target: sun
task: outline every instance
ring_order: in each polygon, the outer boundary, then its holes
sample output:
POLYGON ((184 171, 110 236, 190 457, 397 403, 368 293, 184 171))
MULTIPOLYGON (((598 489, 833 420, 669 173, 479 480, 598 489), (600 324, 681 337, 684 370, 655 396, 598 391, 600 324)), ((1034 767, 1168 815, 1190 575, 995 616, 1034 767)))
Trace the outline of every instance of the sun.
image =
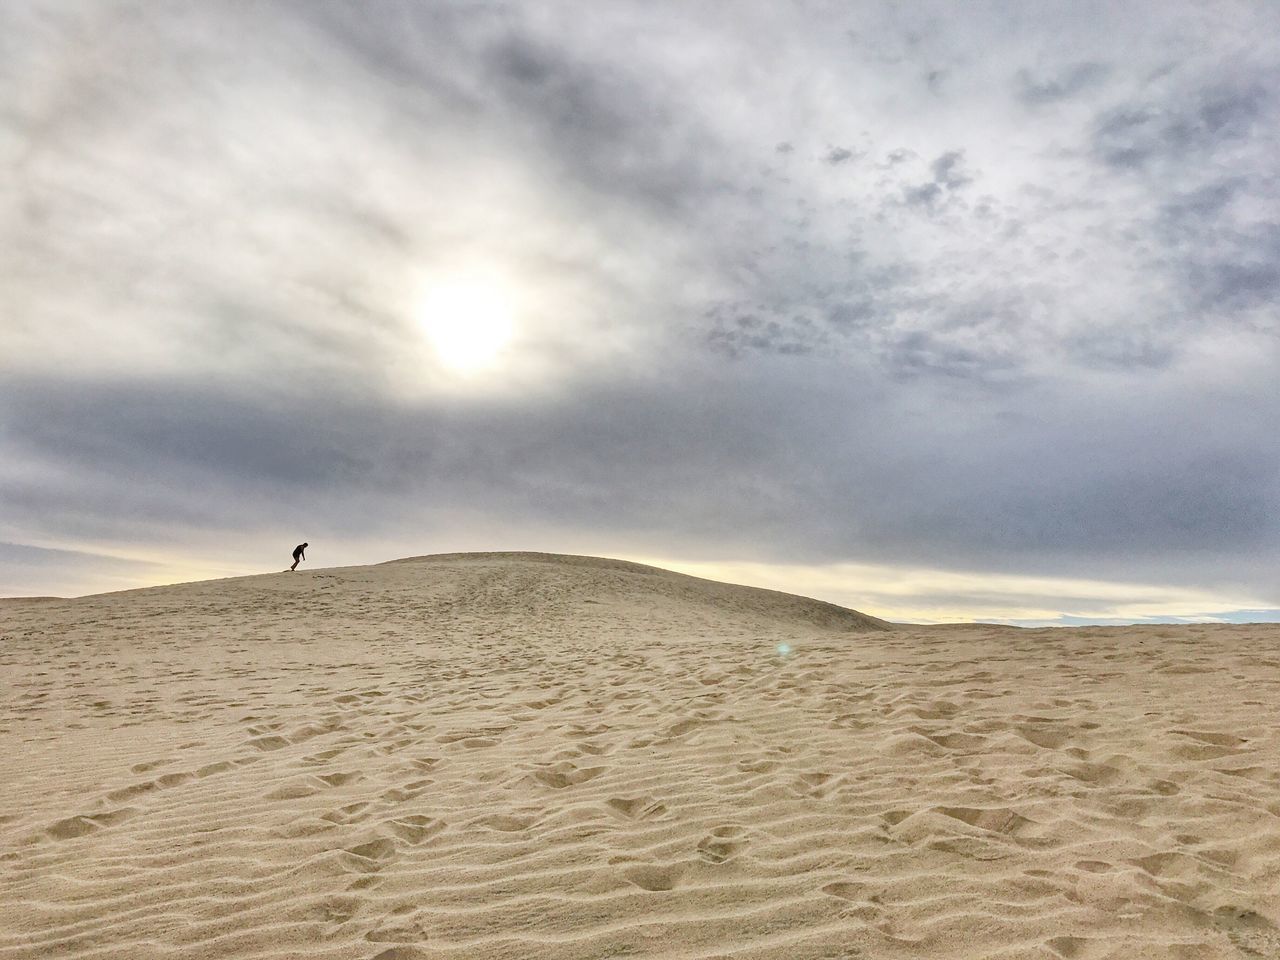
POLYGON ((417 319, 424 335, 439 362, 449 370, 464 375, 477 373, 493 367, 511 342, 514 332, 514 305, 501 283, 490 279, 466 276, 442 279, 429 285, 418 304, 417 319))

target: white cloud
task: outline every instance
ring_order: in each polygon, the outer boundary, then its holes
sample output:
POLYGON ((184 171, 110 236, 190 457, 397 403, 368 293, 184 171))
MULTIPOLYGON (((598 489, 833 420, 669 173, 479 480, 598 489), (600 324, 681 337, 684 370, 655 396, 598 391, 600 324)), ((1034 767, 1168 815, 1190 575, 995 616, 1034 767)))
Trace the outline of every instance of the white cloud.
POLYGON ((1280 197, 1275 188, 1279 10, 1261 5, 1163 4, 1156 13, 1098 3, 998 4, 758 2, 726 4, 329 4, 11 5, 0 11, 0 149, 18 173, 0 184, 0 484, 9 538, 111 554, 172 556, 171 543, 256 539, 319 520, 321 538, 361 538, 390 552, 421 552, 420 540, 467 536, 459 517, 487 516, 507 536, 610 543, 611 552, 725 557, 755 543, 759 562, 902 564, 1008 575, 1010 567, 1050 577, 1062 598, 990 600, 989 610, 1118 609, 1115 596, 1069 593, 1079 574, 1186 586, 1194 603, 1265 594, 1277 554, 1274 419, 1280 255, 1280 197), (415 324, 424 277, 465 268, 506 277, 522 314, 501 368, 474 379, 442 375, 415 324))

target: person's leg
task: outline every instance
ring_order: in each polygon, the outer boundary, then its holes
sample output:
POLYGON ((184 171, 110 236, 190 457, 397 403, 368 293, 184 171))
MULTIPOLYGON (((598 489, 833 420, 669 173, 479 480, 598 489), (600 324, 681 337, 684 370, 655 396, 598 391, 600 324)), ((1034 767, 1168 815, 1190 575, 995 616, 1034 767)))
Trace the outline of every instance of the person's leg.
POLYGON ((295 559, 292 564, 290 568, 290 571, 295 571, 299 561, 295 559))

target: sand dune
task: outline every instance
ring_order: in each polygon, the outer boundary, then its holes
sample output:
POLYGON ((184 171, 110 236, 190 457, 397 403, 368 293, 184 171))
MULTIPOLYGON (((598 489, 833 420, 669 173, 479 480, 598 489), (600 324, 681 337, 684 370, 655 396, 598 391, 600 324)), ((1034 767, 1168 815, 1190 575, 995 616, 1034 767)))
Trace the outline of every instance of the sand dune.
POLYGON ((0 603, 0 958, 616 958, 1280 958, 1280 627, 1197 626, 1023 631, 996 627, 904 628, 805 598, 704 581, 617 561, 525 554, 433 556, 375 566, 267 575, 82 598, 0 603))

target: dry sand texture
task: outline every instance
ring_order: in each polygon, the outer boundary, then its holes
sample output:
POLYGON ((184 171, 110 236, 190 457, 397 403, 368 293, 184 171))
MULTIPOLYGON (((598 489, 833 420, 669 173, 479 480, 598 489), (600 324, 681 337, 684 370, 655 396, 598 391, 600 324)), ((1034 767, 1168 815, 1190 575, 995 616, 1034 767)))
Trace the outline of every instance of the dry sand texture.
POLYGON ((1 602, 0 959, 25 958, 687 958, 1280 958, 1280 659, 1278 627, 1197 626, 1027 631, 996 628, 895 628, 828 605, 606 561, 510 554, 456 556, 210 582, 70 600, 1 602))

